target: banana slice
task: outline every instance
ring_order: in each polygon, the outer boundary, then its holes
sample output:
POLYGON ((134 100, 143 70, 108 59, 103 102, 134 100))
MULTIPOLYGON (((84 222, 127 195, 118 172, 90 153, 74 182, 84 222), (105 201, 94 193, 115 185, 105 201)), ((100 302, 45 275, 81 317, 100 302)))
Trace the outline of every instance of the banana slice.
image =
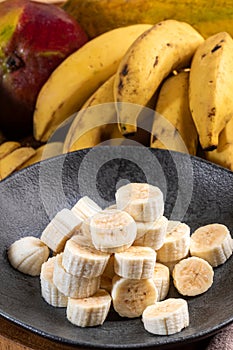
POLYGON ((8 252, 8 258, 11 265, 16 269, 26 274, 33 276, 39 276, 41 271, 41 267, 44 262, 48 259, 49 255, 49 248, 38 238, 32 236, 28 236, 20 239, 16 241, 9 247, 8 252))
POLYGON ((40 276, 41 292, 42 296, 47 303, 55 307, 67 307, 68 297, 61 293, 53 283, 53 279, 54 265, 56 257, 52 257, 42 264, 40 276))
POLYGON ((63 253, 56 255, 54 267, 53 282, 60 292, 67 296, 74 298, 85 298, 94 295, 99 288, 100 284, 100 277, 94 277, 90 278, 75 276, 71 274, 66 271, 62 264, 63 253))
POLYGON ((133 244, 135 246, 143 246, 150 247, 155 250, 157 250, 161 248, 164 243, 166 235, 168 223, 168 219, 164 216, 161 216, 160 218, 153 222, 136 222, 137 226, 137 234, 136 239, 133 244))
POLYGON ((127 213, 123 211, 115 209, 110 210, 104 210, 97 214, 92 217, 90 225, 92 240, 95 248, 105 252, 113 253, 118 252, 125 250, 131 246, 135 239, 137 227, 135 222, 131 216, 127 213))
POLYGON ((113 306, 115 310, 120 316, 125 317, 132 318, 141 316, 144 310, 147 306, 155 303, 158 297, 158 293, 152 278, 148 279, 127 279, 117 276, 113 276, 112 285, 112 291, 111 293, 113 302, 113 306))
POLYGON ((153 280, 155 284, 156 288, 158 292, 158 297, 157 301, 160 301, 165 299, 169 291, 170 285, 170 272, 168 267, 160 263, 156 263, 155 268, 154 266, 153 280))
POLYGON ((201 294, 205 292, 210 288, 213 283, 214 272, 212 266, 205 260, 198 257, 190 257, 180 261, 179 263, 175 265, 172 275, 174 284, 180 294, 190 296, 195 296, 201 294))
POLYGON ((77 229, 81 226, 82 220, 74 214, 71 210, 64 208, 55 215, 55 216, 43 231, 41 236, 41 240, 52 250, 56 253, 63 251, 66 241, 74 234, 77 229))
POLYGON ((76 215, 84 220, 90 217, 91 217, 102 210, 92 199, 87 196, 83 196, 85 197, 80 198, 77 202, 72 208, 71 211, 76 215))
POLYGON ((131 183, 121 187, 117 190, 115 195, 116 199, 117 208, 125 211, 129 213, 133 217, 135 221, 147 222, 151 222, 156 220, 163 215, 164 209, 164 205, 163 194, 159 188, 155 186, 145 183, 131 183))
POLYGON ((165 240, 163 245, 157 252, 157 261, 164 263, 179 260, 187 256, 189 251, 190 243, 190 228, 187 224, 176 221, 169 221, 166 235, 165 240))
POLYGON ((132 279, 147 279, 153 276, 154 269, 156 261, 156 252, 152 248, 146 247, 135 246, 131 246, 131 247, 124 251, 123 252, 115 253, 114 266, 115 273, 120 276, 125 278, 132 279))
POLYGON ((232 254, 233 247, 232 240, 230 233, 228 229, 225 225, 214 223, 216 224, 211 224, 203 226, 199 228, 192 234, 190 244, 190 252, 192 256, 196 256, 206 260, 214 267, 222 264, 226 262, 226 261, 232 254))
POLYGON ((103 272, 107 264, 110 254, 99 251, 94 248, 84 245, 80 244, 79 236, 74 236, 73 238, 67 241, 65 246, 63 255, 62 264, 66 271, 71 274, 77 276, 90 278, 100 276, 103 272))
POLYGON ((142 319, 145 329, 149 332, 153 334, 160 335, 168 335, 177 333, 189 325, 189 315, 188 306, 187 302, 183 299, 179 298, 170 298, 163 301, 157 302, 153 305, 148 306, 144 311, 142 315, 142 319))
POLYGON ((69 298, 67 308, 67 319, 72 323, 77 326, 82 327, 88 327, 102 325, 107 317, 110 308, 111 302, 111 296, 106 290, 100 289, 92 296, 84 299, 79 299, 69 298))

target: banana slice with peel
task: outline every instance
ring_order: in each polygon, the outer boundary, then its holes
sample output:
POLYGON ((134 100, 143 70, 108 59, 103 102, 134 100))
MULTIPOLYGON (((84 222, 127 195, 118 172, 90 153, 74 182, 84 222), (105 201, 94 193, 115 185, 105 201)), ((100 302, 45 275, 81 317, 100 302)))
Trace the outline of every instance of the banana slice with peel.
POLYGON ((89 278, 77 276, 71 274, 66 271, 62 264, 62 257, 63 253, 61 253, 56 255, 56 259, 54 265, 53 282, 60 292, 67 296, 74 298, 85 298, 91 296, 96 293, 99 288, 100 284, 100 276, 96 277, 89 278))
POLYGON ((118 189, 115 194, 117 207, 118 209, 123 210, 129 213, 133 217, 135 221, 148 222, 152 222, 156 220, 162 216, 164 211, 164 205, 163 194, 159 188, 150 184, 144 183, 130 183, 123 186, 118 189))
POLYGON ((192 234, 190 244, 190 255, 199 257, 208 261, 211 266, 216 267, 226 262, 226 261, 232 254, 233 247, 232 240, 229 230, 226 226, 222 224, 215 223, 200 227, 192 234))
POLYGON ((113 306, 115 310, 120 316, 124 317, 133 318, 141 316, 145 308, 150 305, 155 303, 158 297, 158 293, 152 278, 148 279, 126 279, 115 275, 112 280, 112 291, 111 293, 113 302, 113 306))
POLYGON ((4 158, 0 159, 0 180, 4 179, 5 178, 15 171, 19 169, 21 165, 31 158, 31 157, 35 155, 36 151, 31 147, 20 147, 15 149, 7 155, 4 158))
POLYGON ((153 275, 154 269, 156 261, 156 252, 152 248, 136 246, 132 246, 123 252, 115 253, 114 260, 114 269, 116 274, 122 277, 130 279, 150 279, 153 275))
POLYGON ((81 197, 77 202, 71 209, 72 212, 79 217, 80 217, 84 220, 94 215, 102 210, 101 207, 96 204, 92 199, 87 196, 83 196, 85 197, 81 197))
POLYGON ((172 262, 186 257, 189 252, 190 242, 190 228, 187 224, 175 221, 169 221, 166 235, 165 240, 163 245, 157 252, 157 261, 164 263, 168 262, 172 262))
POLYGON ((180 262, 176 264, 174 268, 172 273, 173 279, 174 284, 180 294, 187 296, 195 296, 201 294, 205 292, 212 286, 213 282, 214 272, 212 266, 205 260, 201 258, 197 257, 190 257, 180 261, 180 262))
POLYGON ((189 314, 187 301, 183 299, 179 298, 170 298, 163 301, 157 302, 153 305, 148 306, 144 311, 142 315, 142 319, 145 329, 149 332, 153 334, 160 335, 169 335, 177 333, 181 331, 185 327, 189 326, 189 314))
POLYGON ((56 214, 50 222, 43 231, 41 235, 41 239, 53 252, 58 253, 63 251, 66 241, 74 235, 76 230, 81 226, 82 219, 74 214, 70 209, 64 208, 56 214))
POLYGON ((100 250, 104 252, 112 253, 119 252, 125 250, 130 247, 133 243, 135 239, 136 235, 136 224, 132 217, 127 213, 123 211, 116 209, 108 210, 104 210, 98 213, 91 218, 90 226, 91 232, 92 241, 96 249, 100 250))
POLYGON ((154 269, 153 277, 152 277, 155 284, 156 288, 158 292, 158 297, 157 301, 160 301, 165 299, 169 291, 170 285, 170 272, 168 267, 163 264, 156 262, 154 269))
POLYGON ((12 266, 19 271, 26 274, 33 276, 39 276, 41 271, 41 267, 44 262, 48 259, 49 255, 49 248, 38 238, 31 236, 27 236, 15 241, 14 243, 10 245, 7 252, 9 261, 12 266))
POLYGON ((107 264, 110 254, 99 251, 87 245, 80 244, 79 236, 73 236, 71 239, 67 241, 65 246, 63 255, 62 264, 66 271, 71 274, 82 277, 88 277, 86 278, 101 276, 107 264))
POLYGON ((136 104, 142 106, 146 105, 158 88, 163 80, 175 69, 188 67, 192 57, 197 48, 204 40, 202 36, 190 25, 184 22, 169 19, 159 22, 138 37, 130 47, 120 63, 116 75, 114 87, 114 95, 118 116, 119 127, 123 135, 126 134, 135 133, 137 129, 136 123, 137 113, 131 113, 131 109, 128 104, 136 104))
POLYGON ((157 250, 161 248, 164 243, 167 230, 168 223, 168 219, 164 216, 161 216, 160 218, 153 222, 136 222, 137 226, 137 236, 133 244, 135 246, 142 246, 149 247, 155 250, 157 250))
POLYGON ((101 325, 103 324, 108 314, 110 308, 111 302, 111 297, 109 293, 105 290, 99 289, 93 296, 81 299, 77 299, 71 298, 68 299, 67 312, 67 319, 72 323, 77 326, 82 327, 89 327, 101 325))
POLYGON ((53 283, 53 279, 54 265, 56 257, 52 257, 42 264, 40 276, 41 294, 45 301, 49 304, 55 307, 67 307, 68 297, 61 293, 53 283))

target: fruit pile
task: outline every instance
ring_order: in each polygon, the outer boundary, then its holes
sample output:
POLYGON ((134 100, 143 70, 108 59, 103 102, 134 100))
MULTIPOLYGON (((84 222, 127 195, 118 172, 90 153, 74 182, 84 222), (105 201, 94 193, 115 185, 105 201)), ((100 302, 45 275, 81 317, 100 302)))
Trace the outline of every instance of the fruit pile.
POLYGON ((180 295, 192 297, 206 292, 213 285, 215 267, 225 263, 232 254, 233 242, 228 228, 222 224, 212 224, 198 228, 190 237, 190 228, 187 224, 177 221, 169 221, 164 215, 164 206, 163 195, 159 188, 145 183, 130 183, 119 188, 116 192, 116 205, 102 209, 88 197, 81 197, 71 210, 65 208, 58 212, 43 231, 40 238, 26 237, 14 242, 8 249, 8 257, 12 266, 22 272, 34 276, 40 276, 42 298, 53 307, 66 307, 67 319, 76 326, 84 327, 101 325, 106 319, 112 303, 113 308, 120 316, 131 318, 141 317, 146 330, 152 334, 167 335, 177 333, 189 325, 189 317, 188 302, 185 298, 169 296, 171 274, 173 283, 180 295), (49 258, 50 250, 54 256, 49 258))
MULTIPOLYGON (((130 141, 156 148, 164 148, 199 156, 233 170, 232 154, 233 101, 231 97, 233 86, 233 42, 229 25, 231 18, 221 22, 221 8, 216 17, 220 22, 207 23, 206 28, 212 27, 208 34, 197 26, 195 5, 190 10, 196 25, 187 24, 181 17, 160 21, 154 8, 154 2, 147 1, 148 22, 157 21, 154 25, 145 23, 145 18, 139 19, 141 0, 137 0, 138 7, 134 5, 132 14, 136 16, 132 23, 126 19, 124 23, 131 25, 125 26, 119 25, 116 16, 108 31, 98 36, 98 31, 107 19, 103 20, 92 34, 94 19, 87 26, 85 20, 85 10, 91 15, 108 8, 111 15, 111 4, 103 0, 98 2, 90 0, 80 5, 80 12, 77 13, 78 0, 70 0, 62 7, 30 0, 7 0, 0 3, 0 142, 9 141, 20 142, 20 146, 24 146, 24 137, 30 135, 36 147, 29 143, 31 153, 27 152, 27 156, 11 155, 11 167, 5 170, 5 165, 9 159, 3 159, 12 153, 10 143, 4 145, 4 157, 0 157, 0 180, 17 170, 42 159, 40 145, 44 146, 64 123, 68 121, 72 124, 62 136, 61 143, 51 156, 105 143, 117 145, 126 144, 130 141), (222 29, 223 22, 227 32, 223 31, 216 33, 216 28, 222 29), (88 34, 93 39, 89 41, 85 29, 88 34)), ((114 9, 119 12, 125 0, 114 0, 114 9)), ((160 19, 164 16, 164 4, 160 4, 161 8, 160 19)), ((133 6, 130 0, 125 6, 133 6)), ((206 7, 210 3, 203 1, 206 7)), ((169 2, 169 11, 173 7, 169 2)))

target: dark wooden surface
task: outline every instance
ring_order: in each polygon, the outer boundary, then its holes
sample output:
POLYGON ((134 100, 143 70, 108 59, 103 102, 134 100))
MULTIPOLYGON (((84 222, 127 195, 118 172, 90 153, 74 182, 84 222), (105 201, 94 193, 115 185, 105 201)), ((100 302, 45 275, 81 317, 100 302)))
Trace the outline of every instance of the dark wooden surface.
MULTIPOLYGON (((54 342, 44 338, 29 331, 1 317, 0 318, 0 350, 72 350, 76 348, 70 346, 54 342)), ((188 344, 184 346, 180 346, 172 349, 173 350, 205 350, 208 344, 209 340, 207 339, 192 344, 188 344)), ((79 350, 80 348, 75 347, 79 350)))

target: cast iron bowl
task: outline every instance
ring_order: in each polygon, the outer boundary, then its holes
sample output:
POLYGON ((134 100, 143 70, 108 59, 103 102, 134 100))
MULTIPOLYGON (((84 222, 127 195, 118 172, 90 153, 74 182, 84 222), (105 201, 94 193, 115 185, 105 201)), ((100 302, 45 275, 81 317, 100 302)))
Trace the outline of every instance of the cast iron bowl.
MULTIPOLYGON (((22 274, 11 267, 7 259, 7 248, 16 240, 23 236, 32 235, 38 237, 54 215, 64 207, 71 208, 81 196, 88 195, 103 207, 113 204, 115 189, 127 182, 147 182, 159 186, 164 193, 165 207, 165 215, 170 219, 180 220, 190 225, 192 231, 201 225, 217 222, 227 225, 232 233, 233 227, 233 173, 203 160, 180 153, 156 150, 138 146, 105 146, 75 152, 50 159, 34 165, 16 173, 0 183, 0 315, 29 330, 50 339, 79 347, 104 348, 118 349, 123 348, 167 348, 184 343, 192 342, 214 334, 233 321, 233 257, 229 258, 225 264, 214 269, 214 282, 211 288, 205 293, 196 297, 185 298, 188 303, 190 315, 190 325, 179 333, 168 336, 157 336, 146 332, 140 318, 133 319, 121 318, 112 309, 102 327, 80 328, 73 325, 66 319, 66 310, 50 306, 41 298, 39 277, 32 277, 22 274)), ((171 283, 169 296, 181 297, 171 283)))

